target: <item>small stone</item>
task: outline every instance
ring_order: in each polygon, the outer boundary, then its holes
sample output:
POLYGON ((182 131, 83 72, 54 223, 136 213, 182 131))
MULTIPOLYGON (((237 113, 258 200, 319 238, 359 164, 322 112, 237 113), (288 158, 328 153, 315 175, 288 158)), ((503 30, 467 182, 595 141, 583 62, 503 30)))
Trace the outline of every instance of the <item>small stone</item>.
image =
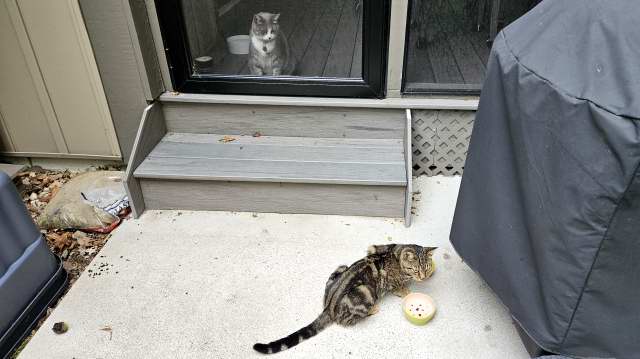
POLYGON ((34 192, 32 193, 31 194, 29 198, 32 201, 34 201, 38 199, 38 195, 34 192))
POLYGON ((58 322, 53 325, 52 330, 54 333, 60 335, 65 333, 69 330, 69 326, 64 322, 58 322))

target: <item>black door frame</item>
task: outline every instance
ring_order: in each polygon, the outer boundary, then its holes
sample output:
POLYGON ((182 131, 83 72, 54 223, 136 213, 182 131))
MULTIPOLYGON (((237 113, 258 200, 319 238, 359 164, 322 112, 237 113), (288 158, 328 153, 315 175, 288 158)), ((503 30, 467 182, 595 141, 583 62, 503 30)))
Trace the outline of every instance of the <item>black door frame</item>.
POLYGON ((265 77, 245 75, 203 75, 193 76, 191 53, 188 49, 184 18, 179 0, 155 0, 163 41, 172 81, 175 91, 186 93, 235 94, 256 95, 339 97, 383 98, 385 94, 389 24, 390 0, 363 0, 363 30, 362 79, 299 77, 288 76, 278 77, 265 77))

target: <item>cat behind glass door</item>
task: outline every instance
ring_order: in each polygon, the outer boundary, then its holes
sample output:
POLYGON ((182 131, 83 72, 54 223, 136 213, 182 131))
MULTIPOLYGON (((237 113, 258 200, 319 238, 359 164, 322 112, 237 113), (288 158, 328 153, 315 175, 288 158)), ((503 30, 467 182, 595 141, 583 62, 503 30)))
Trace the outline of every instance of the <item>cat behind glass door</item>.
POLYGON ((265 12, 261 12, 254 15, 250 35, 250 44, 248 58, 248 66, 249 70, 252 75, 277 76, 292 75, 295 68, 295 60, 291 52, 287 38, 285 33, 281 30, 279 22, 280 14, 276 14, 265 12))

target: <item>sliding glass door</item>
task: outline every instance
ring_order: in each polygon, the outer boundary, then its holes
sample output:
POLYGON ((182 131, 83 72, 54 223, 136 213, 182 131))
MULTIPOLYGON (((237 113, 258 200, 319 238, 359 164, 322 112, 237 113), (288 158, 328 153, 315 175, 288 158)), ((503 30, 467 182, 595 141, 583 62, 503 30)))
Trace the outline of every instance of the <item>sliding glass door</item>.
POLYGON ((247 94, 346 97, 383 97, 385 84, 389 4, 386 0, 155 0, 175 91, 194 93, 247 94))
POLYGON ((499 30, 521 16, 532 7, 538 4, 541 0, 410 0, 404 75, 404 94, 466 94, 475 95, 479 94, 485 75, 491 44, 499 30))

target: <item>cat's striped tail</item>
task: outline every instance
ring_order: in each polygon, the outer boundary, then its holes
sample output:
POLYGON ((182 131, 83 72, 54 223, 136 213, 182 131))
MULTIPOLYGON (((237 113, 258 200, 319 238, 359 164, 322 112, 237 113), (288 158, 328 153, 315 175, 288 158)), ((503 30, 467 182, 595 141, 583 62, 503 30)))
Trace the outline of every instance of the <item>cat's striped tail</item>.
POLYGON ((331 324, 332 321, 326 308, 319 317, 310 324, 286 337, 280 339, 267 344, 258 343, 254 344, 253 349, 264 354, 273 354, 288 349, 297 345, 303 341, 308 339, 316 335, 331 324))

